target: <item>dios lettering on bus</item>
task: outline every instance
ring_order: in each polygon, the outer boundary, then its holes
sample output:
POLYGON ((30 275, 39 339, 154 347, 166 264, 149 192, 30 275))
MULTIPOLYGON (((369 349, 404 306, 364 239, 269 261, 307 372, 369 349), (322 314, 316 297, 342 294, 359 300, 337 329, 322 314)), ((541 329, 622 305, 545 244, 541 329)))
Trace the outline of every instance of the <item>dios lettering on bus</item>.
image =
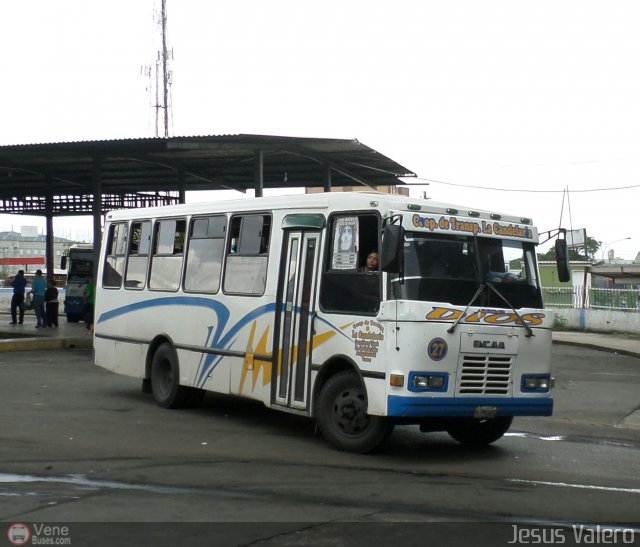
MULTIPOLYGON (((430 312, 426 315, 426 320, 441 321, 454 321, 462 317, 465 323, 479 323, 483 322, 491 324, 522 324, 518 315, 500 310, 484 309, 479 310, 469 315, 458 309, 441 307, 434 306, 430 312)), ((541 325, 546 314, 542 313, 528 313, 520 316, 524 322, 530 325, 541 325)))

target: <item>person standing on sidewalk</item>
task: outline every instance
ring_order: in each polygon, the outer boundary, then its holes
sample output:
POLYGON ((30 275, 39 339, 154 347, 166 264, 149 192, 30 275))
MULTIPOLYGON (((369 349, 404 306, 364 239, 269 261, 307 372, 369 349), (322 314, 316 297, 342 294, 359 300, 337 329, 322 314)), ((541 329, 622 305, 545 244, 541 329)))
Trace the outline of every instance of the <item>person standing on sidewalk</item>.
POLYGON ((46 308, 46 319, 47 327, 58 327, 58 322, 59 302, 58 298, 59 294, 54 279, 49 284, 45 294, 46 308))
POLYGON ((11 302, 11 315, 12 319, 10 324, 14 325, 17 324, 18 314, 19 309, 19 324, 23 324, 24 316, 24 310, 23 306, 27 281, 24 275, 24 270, 19 270, 15 278, 11 281, 11 285, 13 288, 13 294, 11 302))
POLYGON ((38 269, 36 272, 32 285, 33 301, 33 307, 36 315, 37 323, 36 328, 42 328, 46 327, 46 320, 45 297, 47 285, 42 273, 42 270, 38 269))

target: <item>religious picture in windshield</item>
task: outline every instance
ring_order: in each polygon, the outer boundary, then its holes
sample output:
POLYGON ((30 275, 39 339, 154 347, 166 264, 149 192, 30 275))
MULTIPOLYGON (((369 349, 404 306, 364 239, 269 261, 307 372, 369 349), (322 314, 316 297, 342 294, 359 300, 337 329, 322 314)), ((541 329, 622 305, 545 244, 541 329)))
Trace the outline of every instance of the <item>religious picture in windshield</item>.
POLYGON ((334 225, 334 239, 332 259, 332 269, 343 270, 351 270, 357 268, 357 260, 358 222, 357 217, 342 217, 337 219, 334 225))

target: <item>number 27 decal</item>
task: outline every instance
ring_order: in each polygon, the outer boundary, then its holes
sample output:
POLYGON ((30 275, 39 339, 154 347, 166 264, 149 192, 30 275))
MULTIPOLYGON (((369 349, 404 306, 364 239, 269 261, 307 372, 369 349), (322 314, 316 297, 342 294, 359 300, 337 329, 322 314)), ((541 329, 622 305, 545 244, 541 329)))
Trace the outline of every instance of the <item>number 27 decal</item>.
POLYGON ((441 338, 435 338, 430 341, 428 348, 428 352, 429 356, 432 360, 437 361, 442 360, 446 355, 448 350, 448 346, 446 342, 441 338))

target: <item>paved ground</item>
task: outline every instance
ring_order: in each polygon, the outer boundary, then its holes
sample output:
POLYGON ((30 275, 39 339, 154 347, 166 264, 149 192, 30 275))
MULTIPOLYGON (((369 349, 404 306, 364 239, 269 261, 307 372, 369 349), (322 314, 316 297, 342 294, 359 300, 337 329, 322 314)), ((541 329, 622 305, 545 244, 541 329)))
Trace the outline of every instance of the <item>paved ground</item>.
POLYGON ((130 545, 250 545, 257 546, 316 545, 457 545, 500 546, 512 541, 515 525, 545 526, 573 545, 573 524, 591 523, 637 529, 640 489, 640 430, 625 423, 639 405, 637 358, 555 343, 553 352, 556 381, 554 416, 517 418, 511 431, 493 446, 477 449, 460 446, 444 433, 422 434, 416 426, 397 426, 387 446, 376 455, 362 456, 333 451, 314 430, 311 420, 270 410, 253 401, 208 393, 201 408, 172 411, 156 407, 151 396, 141 392, 139 381, 93 366, 91 349, 0 352, 0 546, 8 545, 7 534, 12 523, 23 523, 39 541, 58 538, 41 533, 42 523, 69 526, 71 545, 113 546, 130 545))
POLYGON ((92 347, 92 336, 87 332, 84 323, 68 323, 65 318, 60 317, 59 327, 35 329, 36 322, 35 317, 32 313, 26 313, 23 325, 10 325, 11 318, 9 314, 0 314, 0 351, 43 350, 76 347, 92 347))
POLYGON ((605 333, 591 333, 567 331, 554 331, 553 336, 554 343, 558 343, 581 346, 595 349, 599 349, 630 356, 640 358, 640 340, 625 339, 609 335, 605 333))

